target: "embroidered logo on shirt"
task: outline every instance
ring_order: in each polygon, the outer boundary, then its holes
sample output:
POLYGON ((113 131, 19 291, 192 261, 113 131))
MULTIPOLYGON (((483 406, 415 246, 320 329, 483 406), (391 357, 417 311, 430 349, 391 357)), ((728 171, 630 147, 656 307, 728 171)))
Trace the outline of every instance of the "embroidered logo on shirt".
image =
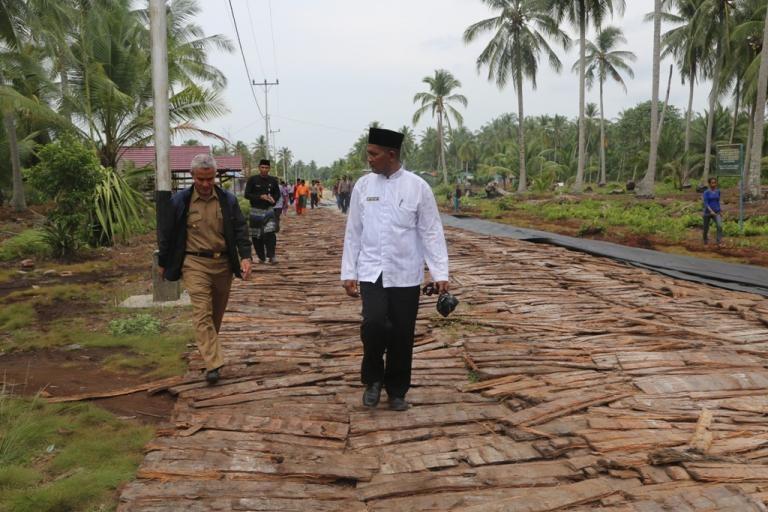
POLYGON ((379 201, 379 197, 367 197, 366 200, 369 201, 379 201))

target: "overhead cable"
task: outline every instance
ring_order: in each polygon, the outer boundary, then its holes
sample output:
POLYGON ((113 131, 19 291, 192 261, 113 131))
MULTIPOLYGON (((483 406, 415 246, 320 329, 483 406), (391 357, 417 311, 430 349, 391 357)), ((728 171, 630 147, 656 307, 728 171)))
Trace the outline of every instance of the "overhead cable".
POLYGON ((243 61, 250 89, 254 100, 257 106, 259 113, 263 119, 264 116, 262 110, 255 93, 253 89, 253 81, 251 77, 244 52, 234 11, 231 0, 228 0, 229 5, 232 18, 240 51, 243 61))

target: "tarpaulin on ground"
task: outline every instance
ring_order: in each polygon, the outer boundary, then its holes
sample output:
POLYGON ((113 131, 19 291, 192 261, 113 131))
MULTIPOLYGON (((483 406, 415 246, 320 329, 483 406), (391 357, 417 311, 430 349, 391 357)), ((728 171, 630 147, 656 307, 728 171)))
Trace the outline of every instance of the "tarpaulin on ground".
POLYGON ((608 242, 571 237, 543 231, 522 228, 470 217, 460 217, 444 214, 442 218, 445 226, 455 227, 479 233, 538 243, 546 243, 598 256, 607 257, 661 273, 675 278, 707 284, 731 290, 753 293, 768 296, 768 269, 757 266, 727 263, 715 260, 676 255, 646 249, 630 247, 608 242))

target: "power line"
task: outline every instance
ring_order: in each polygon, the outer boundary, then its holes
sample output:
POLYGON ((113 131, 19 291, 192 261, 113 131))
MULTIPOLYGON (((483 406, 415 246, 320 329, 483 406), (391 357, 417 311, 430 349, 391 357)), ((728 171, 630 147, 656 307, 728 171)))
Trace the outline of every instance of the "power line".
POLYGON ((256 32, 255 27, 252 16, 250 6, 250 1, 246 0, 246 4, 251 30, 251 34, 258 61, 262 76, 268 76, 264 69, 263 62, 260 53, 258 44, 255 36, 256 32))
POLYGON ((260 115, 264 117, 261 107, 259 103, 252 85, 253 81, 250 74, 243 48, 235 15, 231 0, 228 0, 229 5, 232 18, 240 51, 248 79, 249 83, 249 87, 252 93, 253 98, 257 106, 260 115))
POLYGON ((270 26, 271 38, 272 40, 273 58, 275 68, 275 72, 276 76, 279 76, 279 72, 277 60, 275 39, 274 34, 273 20, 272 11, 272 5, 271 0, 268 0, 268 5, 270 26))

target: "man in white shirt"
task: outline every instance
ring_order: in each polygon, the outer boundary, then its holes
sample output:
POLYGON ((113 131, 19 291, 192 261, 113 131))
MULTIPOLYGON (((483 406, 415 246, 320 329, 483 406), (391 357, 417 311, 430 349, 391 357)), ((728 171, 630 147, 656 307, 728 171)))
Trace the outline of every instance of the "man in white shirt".
POLYGON ((425 261, 441 295, 449 289, 448 255, 440 216, 432 190, 424 180, 402 167, 399 160, 403 134, 384 129, 370 128, 367 148, 368 164, 373 172, 359 179, 352 191, 342 259, 341 278, 346 293, 352 297, 362 297, 362 314, 361 337, 364 349, 360 380, 366 385, 362 403, 369 408, 378 404, 382 387, 386 388, 390 409, 401 411, 408 408, 405 396, 410 386, 414 334, 425 261))

